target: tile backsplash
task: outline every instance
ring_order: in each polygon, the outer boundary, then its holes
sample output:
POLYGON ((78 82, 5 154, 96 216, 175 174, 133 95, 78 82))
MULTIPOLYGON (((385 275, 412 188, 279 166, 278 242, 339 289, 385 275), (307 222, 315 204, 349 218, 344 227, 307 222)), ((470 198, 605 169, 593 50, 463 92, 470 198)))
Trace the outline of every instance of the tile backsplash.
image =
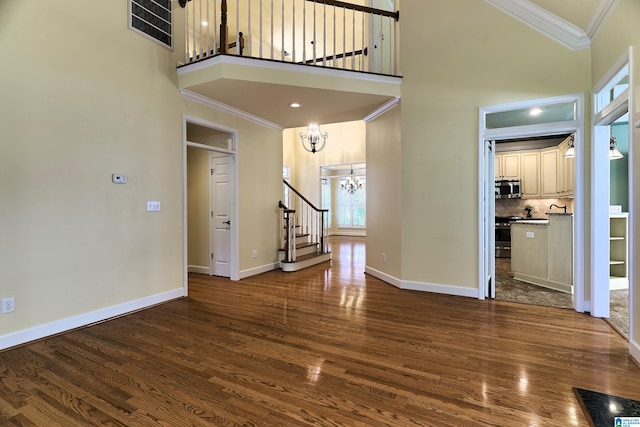
POLYGON ((495 216, 519 216, 526 217, 527 213, 525 209, 526 206, 532 206, 533 208, 531 213, 532 217, 546 217, 546 213, 560 213, 564 210, 554 207, 550 210, 550 205, 555 204, 561 206, 567 205, 567 213, 574 213, 574 198, 558 198, 556 199, 495 199, 495 216))

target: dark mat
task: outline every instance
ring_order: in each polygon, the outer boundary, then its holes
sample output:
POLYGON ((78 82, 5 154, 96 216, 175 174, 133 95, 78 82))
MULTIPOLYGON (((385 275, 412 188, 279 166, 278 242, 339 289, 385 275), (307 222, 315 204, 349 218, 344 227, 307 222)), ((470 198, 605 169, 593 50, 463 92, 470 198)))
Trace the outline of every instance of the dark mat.
POLYGON ((624 425, 620 423, 616 424, 616 419, 620 417, 636 417, 640 418, 640 401, 620 397, 573 387, 573 390, 590 422, 590 425, 594 427, 614 427, 618 425, 624 425))

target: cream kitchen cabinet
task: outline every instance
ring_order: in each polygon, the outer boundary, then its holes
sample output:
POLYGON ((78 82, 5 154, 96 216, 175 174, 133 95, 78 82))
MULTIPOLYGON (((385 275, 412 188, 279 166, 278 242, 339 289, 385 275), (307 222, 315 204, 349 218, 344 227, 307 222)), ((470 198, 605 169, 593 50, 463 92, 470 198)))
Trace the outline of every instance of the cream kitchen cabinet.
POLYGON ((541 187, 540 196, 544 198, 554 198, 560 196, 560 178, 562 175, 559 171, 560 167, 559 152, 559 148, 554 148, 550 149, 540 150, 540 173, 541 187))
POLYGON ((520 165, 521 161, 521 157, 519 152, 505 152, 507 153, 496 154, 495 157, 494 168, 496 180, 511 179, 519 179, 521 171, 520 165))
POLYGON ((523 198, 533 198, 540 197, 540 152, 537 150, 532 150, 521 153, 521 193, 523 198))
POLYGON ((562 196, 566 196, 570 197, 574 195, 574 184, 575 158, 565 158, 564 155, 569 147, 568 138, 559 146, 558 155, 560 168, 561 180, 560 192, 562 196))
POLYGON ((521 198, 543 198, 574 197, 574 158, 563 158, 568 146, 569 137, 558 146, 539 150, 530 150, 498 153, 495 157, 495 179, 521 179, 521 198))

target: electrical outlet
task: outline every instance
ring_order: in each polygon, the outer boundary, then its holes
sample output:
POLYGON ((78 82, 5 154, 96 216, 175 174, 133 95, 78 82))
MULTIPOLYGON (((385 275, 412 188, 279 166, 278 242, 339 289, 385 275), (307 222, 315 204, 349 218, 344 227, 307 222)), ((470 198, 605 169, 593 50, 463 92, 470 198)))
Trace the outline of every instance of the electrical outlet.
POLYGON ((160 201, 147 201, 147 211, 152 212, 158 212, 161 210, 161 206, 160 201))
POLYGON ((254 249, 252 252, 252 256, 254 259, 257 258, 257 250, 254 249))
POLYGON ((2 314, 5 314, 10 313, 14 311, 14 297, 8 297, 10 298, 5 298, 1 300, 1 310, 2 314))
POLYGON ((386 253, 382 253, 382 261, 385 262, 386 262, 386 253))
POLYGON ((112 174, 112 182, 116 184, 126 184, 127 182, 127 175, 123 174, 112 174))

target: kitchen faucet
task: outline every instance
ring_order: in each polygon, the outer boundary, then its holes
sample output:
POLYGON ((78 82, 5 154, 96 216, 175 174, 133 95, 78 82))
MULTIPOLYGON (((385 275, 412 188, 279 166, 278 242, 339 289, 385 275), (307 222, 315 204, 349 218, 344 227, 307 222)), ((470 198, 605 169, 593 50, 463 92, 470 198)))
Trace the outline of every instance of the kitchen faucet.
POLYGON ((560 206, 556 204, 551 204, 549 208, 550 209, 552 209, 554 206, 560 209, 560 208, 564 209, 564 214, 568 213, 567 212, 567 205, 561 206, 560 206))

